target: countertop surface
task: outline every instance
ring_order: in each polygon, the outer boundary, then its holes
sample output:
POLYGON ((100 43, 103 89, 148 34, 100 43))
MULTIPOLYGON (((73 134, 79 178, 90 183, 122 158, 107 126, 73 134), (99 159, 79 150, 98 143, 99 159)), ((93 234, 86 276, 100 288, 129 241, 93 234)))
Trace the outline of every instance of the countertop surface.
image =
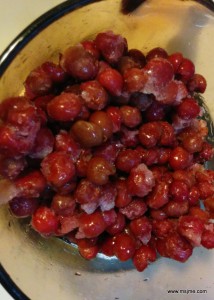
MULTIPOLYGON (((53 7, 65 1, 59 0, 16 0, 9 0, 7 1, 1 1, 0 18, 0 34, 1 38, 0 47, 0 52, 1 54, 4 50, 17 35, 27 26, 33 21, 41 15, 53 7)), ((11 300, 13 299, 2 286, 0 283, 0 300, 11 300)))

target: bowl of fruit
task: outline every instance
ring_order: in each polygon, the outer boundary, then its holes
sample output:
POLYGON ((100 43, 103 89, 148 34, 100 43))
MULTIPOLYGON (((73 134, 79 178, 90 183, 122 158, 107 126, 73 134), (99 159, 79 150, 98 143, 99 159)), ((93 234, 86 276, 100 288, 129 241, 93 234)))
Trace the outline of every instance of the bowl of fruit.
POLYGON ((123 13, 120 0, 100 1, 66 1, 39 18, 18 36, 0 57, 0 185, 1 281, 15 299, 132 299, 177 299, 188 294, 188 299, 212 299, 213 289, 214 238, 213 215, 214 210, 213 129, 213 97, 214 91, 212 37, 214 33, 214 13, 194 1, 166 0, 146 1, 130 13, 123 13))

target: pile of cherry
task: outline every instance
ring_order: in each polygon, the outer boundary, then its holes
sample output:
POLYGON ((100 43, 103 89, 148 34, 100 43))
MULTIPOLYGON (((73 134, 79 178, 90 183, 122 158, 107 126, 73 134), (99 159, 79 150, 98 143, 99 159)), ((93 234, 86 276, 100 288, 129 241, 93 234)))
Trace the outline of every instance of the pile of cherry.
POLYGON ((112 32, 98 33, 94 40, 88 40, 67 49, 59 55, 59 63, 47 61, 30 72, 24 83, 24 95, 5 99, 0 105, 0 173, 2 177, 0 184, 0 202, 9 204, 10 211, 17 217, 28 218, 32 228, 44 236, 61 236, 77 244, 80 254, 87 259, 92 259, 100 252, 108 256, 115 256, 122 261, 132 259, 137 271, 143 271, 149 263, 155 261, 158 253, 162 256, 184 262, 190 257, 195 247, 202 246, 208 249, 214 248, 214 230, 212 221, 214 209, 214 171, 204 169, 204 163, 212 159, 214 152, 211 144, 207 141, 208 129, 203 117, 203 111, 194 96, 206 90, 206 81, 202 75, 196 74, 194 64, 180 53, 168 54, 163 48, 154 48, 145 55, 138 49, 129 49, 125 38, 112 32))

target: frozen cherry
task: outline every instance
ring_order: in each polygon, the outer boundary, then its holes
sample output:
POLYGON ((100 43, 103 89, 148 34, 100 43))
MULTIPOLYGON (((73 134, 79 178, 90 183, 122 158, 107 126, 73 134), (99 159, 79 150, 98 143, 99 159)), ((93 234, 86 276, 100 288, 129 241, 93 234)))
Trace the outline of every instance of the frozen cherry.
POLYGON ((90 109, 95 110, 102 110, 107 105, 109 98, 108 94, 106 91, 98 81, 94 80, 93 81, 89 81, 82 83, 80 87, 81 89, 81 96, 84 101, 85 105, 90 109))
POLYGON ((77 159, 79 158, 81 150, 79 144, 76 142, 74 140, 68 132, 64 130, 60 130, 60 131, 55 137, 55 150, 58 151, 62 151, 66 152, 70 154, 73 161, 76 162, 77 159))
POLYGON ((69 155, 63 152, 57 151, 56 151, 47 155, 43 160, 41 164, 41 170, 47 181, 54 186, 59 187, 61 187, 73 179, 75 174, 75 167, 69 155))
POLYGON ((113 64, 117 63, 122 56, 125 52, 127 48, 127 43, 126 39, 119 35, 114 34, 111 30, 107 32, 100 33, 96 36, 95 40, 95 44, 97 48, 101 53, 108 63, 113 64))
POLYGON ((86 179, 82 179, 78 184, 75 191, 74 196, 77 202, 81 204, 94 203, 98 203, 99 199, 100 199, 101 193, 100 187, 94 184, 86 179))
POLYGON ((156 259, 156 251, 152 248, 151 247, 146 245, 142 245, 139 249, 137 249, 133 257, 133 263, 137 270, 140 272, 144 271, 145 267, 146 269, 147 267, 150 262, 154 262, 156 259))
POLYGON ((100 57, 100 53, 96 46, 95 41, 91 40, 86 40, 82 42, 81 43, 86 51, 88 52, 97 59, 101 58, 100 57))
POLYGON ((151 221, 145 216, 138 218, 131 221, 129 225, 130 228, 135 237, 139 239, 143 244, 148 244, 151 238, 152 226, 151 221))
POLYGON ((50 75, 46 72, 45 72, 41 66, 40 66, 30 72, 30 73, 27 77, 24 84, 25 86, 25 95, 31 99, 36 97, 37 96, 45 95, 51 92, 51 91, 53 87, 53 82, 50 75))
POLYGON ((154 177, 151 171, 147 168, 145 164, 139 164, 139 165, 133 168, 132 169, 128 178, 127 185, 128 183, 128 189, 131 194, 139 197, 143 197, 149 193, 151 191, 155 184, 154 177))
POLYGON ((127 219, 133 220, 140 217, 144 215, 147 210, 147 206, 145 202, 142 199, 134 198, 133 199, 127 206, 120 208, 120 212, 125 215, 127 219))
POLYGON ((30 171, 22 176, 18 177, 15 181, 15 184, 16 186, 19 190, 19 195, 22 197, 36 197, 36 198, 40 196, 44 191, 47 185, 47 182, 43 174, 38 170, 32 170, 34 171, 30 171))

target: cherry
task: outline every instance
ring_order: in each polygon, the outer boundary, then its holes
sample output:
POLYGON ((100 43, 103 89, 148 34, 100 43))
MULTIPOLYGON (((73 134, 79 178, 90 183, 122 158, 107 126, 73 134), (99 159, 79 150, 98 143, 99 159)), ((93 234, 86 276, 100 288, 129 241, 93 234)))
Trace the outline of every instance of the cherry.
POLYGON ((63 152, 57 151, 56 151, 47 155, 43 160, 41 164, 41 170, 47 181, 52 185, 57 187, 61 187, 73 179, 75 174, 75 167, 69 155, 63 152))
POLYGON ((41 172, 37 170, 33 170, 35 171, 31 171, 24 175, 19 177, 15 180, 15 184, 16 186, 19 190, 19 196, 28 198, 29 197, 37 198, 38 197, 42 194, 46 187, 47 183, 45 178, 41 172))
POLYGON ((149 61, 144 68, 145 68, 146 74, 148 75, 148 79, 144 88, 148 93, 151 93, 155 91, 158 85, 159 89, 167 85, 173 78, 174 73, 173 68, 171 64, 167 59, 161 58, 157 57, 159 58, 154 58, 150 60, 149 61))
POLYGON ((115 210, 114 209, 110 209, 110 210, 103 211, 102 214, 105 222, 107 226, 111 226, 112 225, 116 222, 117 214, 115 210))
POLYGON ((84 103, 89 109, 96 110, 101 110, 106 107, 107 103, 108 103, 109 97, 106 91, 102 86, 97 80, 92 80, 94 81, 89 81, 81 83, 80 87, 81 91, 81 96, 84 101, 84 103))
POLYGON ((47 110, 50 117, 57 121, 71 121, 75 119, 79 114, 81 111, 82 107, 82 103, 79 96, 76 95, 71 93, 62 93, 61 95, 57 96, 50 101, 47 106, 47 110))
POLYGON ((145 245, 143 245, 138 249, 136 250, 134 255, 133 258, 133 263, 137 270, 140 272, 144 271, 144 269, 146 269, 149 263, 150 262, 154 262, 156 259, 156 253, 154 249, 149 246, 145 245))
POLYGON ((187 81, 191 79, 193 76, 195 72, 195 67, 192 61, 186 58, 183 58, 183 59, 180 64, 178 68, 176 73, 180 76, 183 81, 187 81))
POLYGON ((70 154, 73 161, 76 162, 80 155, 81 150, 79 144, 74 141, 74 140, 68 132, 64 130, 60 130, 60 131, 55 137, 55 150, 58 151, 62 151, 66 152, 70 154))
POLYGON ((204 222, 199 218, 195 216, 183 216, 179 218, 178 225, 178 232, 184 237, 194 246, 199 246, 201 243, 201 238, 204 228, 204 222))
POLYGON ((115 163, 117 169, 121 170, 121 171, 129 173, 133 167, 134 167, 140 164, 141 160, 140 154, 138 151, 131 149, 125 149, 121 151, 118 153, 115 163))
POLYGON ((49 208, 44 206, 40 206, 34 213, 32 217, 31 224, 34 230, 38 231, 40 234, 45 235, 49 235, 54 234, 57 230, 59 226, 59 221, 53 210, 49 208))
POLYGON ((175 229, 173 225, 173 221, 170 219, 154 219, 156 220, 152 220, 152 232, 156 237, 161 238, 165 237, 171 232, 175 229))
POLYGON ((24 83, 25 89, 25 95, 31 99, 35 98, 36 96, 40 96, 45 95, 51 92, 53 87, 53 82, 50 75, 40 66, 30 72, 30 73, 27 77, 24 83))
POLYGON ((176 53, 171 53, 173 54, 169 55, 168 59, 171 63, 173 67, 175 73, 176 73, 183 60, 183 56, 182 53, 178 52, 174 52, 176 53))
POLYGON ((61 68, 61 66, 50 61, 47 61, 41 65, 41 67, 49 76, 53 82, 57 83, 61 83, 65 81, 67 76, 66 75, 65 71, 61 68))
POLYGON ((139 130, 139 137, 141 144, 147 148, 150 148, 156 146, 159 141, 161 137, 162 131, 162 129, 159 123, 157 122, 150 122, 142 125, 139 130))
POLYGON ((38 198, 31 198, 19 197, 15 197, 9 202, 9 206, 11 213, 17 217, 19 217, 24 218, 32 215, 38 207, 39 206, 39 202, 38 198))
POLYGON ((147 204, 150 208, 154 209, 158 209, 162 207, 167 203, 169 202, 169 185, 167 182, 161 181, 159 183, 158 181, 151 193, 148 195, 147 200, 147 204))
POLYGON ((23 157, 17 159, 15 158, 6 157, 2 156, 0 159, 0 173, 4 178, 8 178, 12 180, 13 180, 26 168, 27 164, 26 159, 23 157))
POLYGON ((129 225, 130 228, 135 237, 139 239, 143 244, 148 244, 151 238, 152 225, 149 219, 145 216, 138 218, 131 221, 129 225))
POLYGON ((97 79, 102 86, 113 96, 119 96, 122 94, 123 82, 123 78, 120 73, 116 70, 112 68, 108 68, 99 73, 97 79))
POLYGON ((92 55, 86 50, 84 48, 81 44, 67 48, 63 54, 62 55, 60 63, 61 67, 70 75, 76 79, 85 81, 94 79, 97 74, 98 70, 98 63, 95 57, 92 55))
POLYGON ((122 56, 125 52, 127 48, 127 43, 126 39, 119 35, 114 34, 112 31, 98 33, 95 39, 95 44, 97 48, 101 53, 101 54, 105 59, 108 63, 113 64, 117 63, 122 56))
POLYGON ((190 206, 189 213, 192 216, 194 216, 198 218, 204 222, 208 222, 208 221, 210 217, 209 213, 206 211, 197 206, 192 206, 191 208, 190 206))
POLYGON ((138 129, 134 130, 128 129, 127 127, 123 126, 122 128, 121 126, 120 136, 120 140, 124 147, 130 148, 129 147, 133 148, 137 146, 139 143, 139 131, 138 129))
POLYGON ((192 161, 192 155, 188 152, 182 147, 178 146, 179 147, 175 147, 171 152, 169 159, 170 166, 175 170, 184 169, 190 166, 190 165, 192 161))
POLYGON ((96 124, 102 128, 103 133, 103 137, 104 141, 108 140, 112 135, 113 131, 113 125, 111 119, 106 112, 102 111, 97 111, 93 113, 92 113, 89 119, 89 121, 93 123, 94 124, 96 124))
POLYGON ((204 93, 206 89, 207 85, 206 79, 200 74, 194 74, 192 78, 189 80, 187 84, 188 88, 189 91, 192 92, 204 93))
POLYGON ((79 220, 79 230, 84 234, 86 238, 94 238, 100 235, 106 228, 106 224, 102 215, 101 212, 97 211, 93 212, 95 213, 89 214, 84 213, 80 215, 79 220))
POLYGON ((110 119, 111 119, 113 128, 112 127, 112 131, 113 133, 118 132, 120 131, 122 120, 122 115, 121 110, 117 107, 109 106, 106 111, 107 114, 110 119))
POLYGON ((115 241, 115 237, 113 236, 114 237, 110 236, 107 236, 104 240, 101 245, 101 252, 107 256, 111 257, 115 255, 114 250, 115 241))
POLYGON ((140 68, 144 67, 146 63, 146 59, 144 54, 143 53, 143 52, 138 49, 132 48, 134 49, 129 49, 128 52, 128 56, 132 58, 133 59, 135 63, 137 63, 140 68))
POLYGON ((99 199, 101 194, 101 191, 99 187, 86 179, 82 179, 77 186, 75 191, 74 196, 77 202, 81 204, 91 203, 96 202, 94 203, 98 202, 99 199))
POLYGON ((119 152, 121 147, 121 144, 118 145, 116 142, 112 141, 108 141, 97 147, 96 148, 93 154, 94 156, 98 156, 103 158, 112 163, 114 163, 119 152))
POLYGON ((110 235, 115 236, 115 235, 120 233, 124 230, 126 223, 125 216, 119 212, 117 215, 116 221, 111 225, 106 228, 106 230, 110 235))
POLYGON ((166 107, 162 104, 159 102, 154 100, 151 104, 146 110, 145 113, 145 117, 148 122, 159 121, 164 119, 166 115, 166 107))
POLYGON ((84 258, 88 260, 90 260, 96 257, 97 253, 98 253, 99 249, 98 245, 96 243, 96 239, 90 239, 86 238, 88 239, 81 239, 77 241, 78 248, 80 255, 84 258))
POLYGON ((147 53, 146 58, 147 62, 148 61, 152 59, 160 57, 163 58, 168 58, 168 54, 166 50, 160 47, 157 47, 152 49, 147 53))
POLYGON ((156 243, 157 249, 157 250, 161 256, 167 257, 175 260, 181 262, 185 262, 192 254, 193 249, 190 243, 180 235, 178 233, 174 232, 168 235, 164 238, 162 239, 158 239, 156 243))
POLYGON ((86 148, 90 148, 96 146, 101 145, 103 141, 103 131, 101 127, 97 124, 94 123, 81 120, 78 121, 77 120, 71 128, 71 132, 74 137, 82 146, 86 148))
POLYGON ((138 68, 138 69, 142 68, 142 63, 137 61, 133 58, 129 56, 122 56, 119 60, 117 64, 117 69, 123 76, 127 70, 134 68, 138 68))
POLYGON ((119 211, 126 216, 126 218, 130 219, 131 220, 138 218, 144 215, 147 210, 147 206, 143 200, 136 198, 134 198, 127 206, 120 208, 120 210, 119 211))
POLYGON ((55 194, 53 198, 51 203, 51 207, 55 212, 57 215, 61 215, 65 216, 68 215, 72 215, 74 212, 76 205, 75 199, 71 195, 67 195, 55 194))
POLYGON ((105 159, 101 157, 92 157, 88 163, 87 172, 87 179, 93 183, 98 185, 102 185, 106 184, 109 180, 109 176, 114 174, 116 171, 113 165, 105 159))
POLYGON ((126 261, 130 259, 134 255, 135 249, 135 242, 131 236, 126 233, 120 233, 115 237, 114 246, 114 251, 117 258, 122 261, 126 261))
POLYGON ((95 41, 91 40, 86 40, 82 42, 81 43, 86 51, 88 52, 97 59, 101 58, 100 57, 100 53, 96 46, 95 41))
POLYGON ((191 98, 185 98, 180 105, 177 106, 177 112, 179 117, 183 119, 191 119, 195 118, 199 115, 200 111, 200 107, 197 103, 195 99, 191 98))
POLYGON ((133 68, 129 68, 129 69, 125 71, 123 76, 124 82, 124 89, 130 93, 137 92, 141 91, 144 87, 147 80, 147 78, 146 74, 143 69, 133 68))
POLYGON ((120 109, 122 120, 122 122, 126 127, 131 128, 137 127, 142 121, 142 119, 140 111, 138 108, 126 105, 122 106, 121 105, 120 109))
POLYGON ((136 92, 131 95, 130 102, 133 106, 137 108, 141 111, 146 111, 150 106, 151 108, 152 102, 153 104, 153 99, 152 95, 148 95, 141 92, 136 92))
POLYGON ((185 201, 188 199, 189 194, 189 190, 188 185, 183 181, 179 180, 175 180, 170 184, 169 189, 169 193, 173 200, 180 202, 185 201))
POLYGON ((146 195, 151 191, 155 184, 153 175, 151 171, 147 168, 145 164, 139 164, 139 165, 133 168, 132 169, 128 178, 127 185, 128 183, 128 190, 132 196, 144 197, 146 195))
POLYGON ((190 188, 188 199, 190 205, 194 205, 198 204, 200 197, 200 192, 197 186, 194 186, 190 188))
POLYGON ((115 201, 115 206, 119 208, 127 206, 132 200, 132 198, 128 191, 127 187, 127 183, 126 180, 122 179, 118 179, 116 182, 117 195, 115 201))
POLYGON ((163 208, 164 213, 169 217, 179 217, 188 213, 189 208, 189 204, 188 201, 179 202, 177 201, 172 200, 168 202, 163 208))
POLYGON ((31 149, 31 153, 28 155, 32 158, 41 159, 45 158, 48 154, 52 152, 54 147, 54 136, 49 128, 45 127, 42 127, 38 132, 35 139, 33 148, 31 149))
POLYGON ((209 226, 208 224, 202 234, 201 241, 202 246, 208 249, 213 249, 214 247, 214 235, 213 224, 209 224, 209 226))

